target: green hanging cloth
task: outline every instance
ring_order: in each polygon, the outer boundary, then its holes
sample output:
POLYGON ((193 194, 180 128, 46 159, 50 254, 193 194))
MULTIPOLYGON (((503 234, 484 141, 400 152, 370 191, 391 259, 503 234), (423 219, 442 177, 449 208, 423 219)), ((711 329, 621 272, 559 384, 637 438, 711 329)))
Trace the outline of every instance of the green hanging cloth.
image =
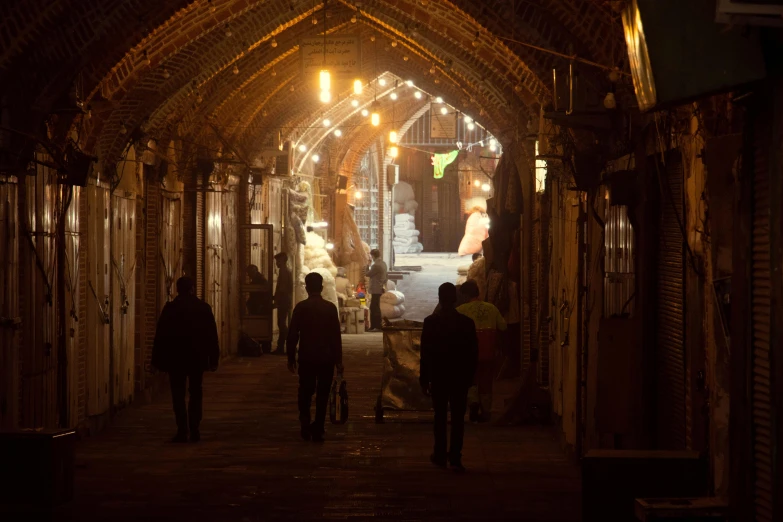
POLYGON ((456 150, 445 154, 433 154, 431 158, 432 164, 434 167, 434 179, 441 179, 444 175, 446 167, 456 160, 460 150, 456 150))

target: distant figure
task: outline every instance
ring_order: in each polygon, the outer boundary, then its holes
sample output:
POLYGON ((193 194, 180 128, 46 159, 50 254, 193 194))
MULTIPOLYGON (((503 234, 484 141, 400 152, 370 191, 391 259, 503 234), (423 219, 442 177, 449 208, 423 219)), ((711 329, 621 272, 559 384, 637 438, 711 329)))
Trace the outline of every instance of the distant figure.
POLYGON ((288 346, 288 367, 292 374, 297 371, 297 345, 299 345, 298 370, 299 378, 298 404, 300 417, 302 439, 323 442, 325 420, 329 393, 336 365, 339 374, 343 373, 341 329, 337 308, 332 303, 322 299, 323 281, 322 275, 312 272, 305 277, 305 287, 308 294, 308 299, 297 304, 293 312, 287 340, 288 346), (316 404, 315 421, 311 424, 310 410, 313 393, 316 393, 316 404))
POLYGON ((181 277, 176 284, 178 295, 173 301, 166 303, 159 319, 153 346, 152 365, 159 370, 169 374, 173 406, 178 430, 172 442, 187 442, 189 429, 191 442, 200 441, 199 425, 202 418, 202 379, 204 370, 214 371, 218 368, 219 352, 218 331, 211 307, 206 303, 195 296, 193 279, 187 277, 181 277), (185 402, 186 384, 189 384, 190 398, 187 408, 185 402))
POLYGON ((388 276, 388 269, 386 263, 381 259, 381 255, 379 249, 372 249, 371 254, 373 260, 372 264, 368 267, 369 287, 369 292, 371 296, 370 321, 371 325, 369 331, 380 331, 382 327, 382 319, 380 307, 380 302, 388 276))
POLYGON ((425 319, 421 339, 420 384, 424 393, 432 396, 434 411, 434 428, 435 442, 431 462, 439 466, 445 466, 447 462, 458 470, 464 470, 461 460, 464 432, 464 419, 466 408, 468 390, 473 382, 476 368, 478 348, 475 326, 469 318, 457 312, 454 306, 457 298, 456 287, 450 283, 444 283, 439 288, 439 295, 440 310, 425 319), (447 412, 450 406, 451 413, 451 447, 447 452, 447 412))
POLYGON ((278 268, 278 274, 277 283, 274 296, 274 307, 277 308, 277 321, 279 333, 277 347, 274 353, 278 355, 285 355, 285 346, 288 333, 288 322, 293 300, 293 281, 291 272, 287 266, 288 255, 284 252, 280 252, 275 257, 276 264, 278 268))
MULTIPOLYGON (((251 315, 261 315, 263 312, 263 305, 264 303, 263 292, 255 290, 249 293, 249 297, 246 303, 248 313, 251 315)), ((246 271, 251 285, 262 285, 267 283, 266 279, 260 272, 257 266, 252 264, 247 267, 246 271)))
POLYGON ((471 393, 470 402, 470 418, 472 422, 490 420, 492 401, 492 393, 495 370, 494 366, 495 358, 498 352, 498 332, 507 330, 507 323, 499 311, 493 304, 479 300, 480 291, 476 280, 469 280, 462 284, 460 291, 466 303, 457 308, 458 312, 470 318, 474 321, 479 343, 479 352, 475 383, 476 387, 475 394, 471 393))

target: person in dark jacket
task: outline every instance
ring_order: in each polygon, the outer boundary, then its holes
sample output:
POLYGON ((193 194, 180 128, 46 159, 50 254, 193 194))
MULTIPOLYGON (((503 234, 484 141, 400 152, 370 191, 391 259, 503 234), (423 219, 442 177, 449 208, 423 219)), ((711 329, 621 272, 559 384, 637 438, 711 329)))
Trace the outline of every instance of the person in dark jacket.
POLYGON ((274 296, 274 306, 277 310, 278 337, 277 348, 274 353, 277 355, 285 355, 285 345, 288 333, 288 326, 289 316, 293 299, 293 281, 291 271, 287 268, 288 255, 284 252, 280 252, 275 257, 276 264, 278 268, 278 276, 274 296))
POLYGON ((371 294, 370 309, 370 316, 371 328, 367 331, 374 332, 381 331, 382 327, 382 315, 380 305, 381 297, 384 292, 384 285, 386 284, 388 276, 388 267, 381 257, 381 252, 377 249, 372 249, 371 254, 373 261, 371 265, 367 268, 367 276, 369 279, 369 293, 371 294))
POLYGON ((152 365, 159 370, 169 374, 173 405, 178 430, 172 442, 187 442, 189 429, 191 441, 196 442, 200 440, 199 428, 202 415, 202 379, 204 370, 216 371, 218 365, 219 355, 219 343, 216 322, 210 306, 195 296, 193 279, 183 276, 176 283, 178 295, 173 301, 166 303, 159 319, 153 346, 152 365), (186 384, 189 384, 190 398, 187 408, 185 402, 186 384))
POLYGON ((322 298, 323 280, 322 275, 312 272, 305 277, 305 285, 309 298, 297 304, 293 312, 287 340, 288 350, 288 367, 292 374, 297 371, 297 345, 298 347, 298 368, 299 380, 298 403, 301 427, 301 436, 306 440, 323 442, 324 428, 329 393, 336 365, 339 374, 343 373, 341 330, 337 307, 322 298), (310 412, 312 397, 315 392, 316 396, 315 422, 310 423, 310 412))
POLYGON ((447 282, 439 287, 439 300, 440 310, 425 319, 421 339, 420 384, 424 393, 432 396, 434 412, 434 433, 435 443, 431 461, 438 466, 444 466, 448 463, 459 471, 464 470, 461 460, 464 434, 464 420, 466 409, 468 391, 473 382, 477 364, 478 350, 478 342, 474 321, 456 311, 457 291, 455 285, 447 282), (451 411, 451 447, 447 452, 447 419, 449 407, 451 411))

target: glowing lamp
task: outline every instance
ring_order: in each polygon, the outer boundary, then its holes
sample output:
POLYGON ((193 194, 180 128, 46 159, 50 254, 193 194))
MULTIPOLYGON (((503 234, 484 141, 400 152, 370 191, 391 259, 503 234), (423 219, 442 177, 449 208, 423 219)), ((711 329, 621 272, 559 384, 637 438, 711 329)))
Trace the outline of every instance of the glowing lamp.
POLYGON ((353 88, 354 94, 359 95, 363 92, 363 86, 361 80, 357 79, 355 79, 353 84, 353 88))

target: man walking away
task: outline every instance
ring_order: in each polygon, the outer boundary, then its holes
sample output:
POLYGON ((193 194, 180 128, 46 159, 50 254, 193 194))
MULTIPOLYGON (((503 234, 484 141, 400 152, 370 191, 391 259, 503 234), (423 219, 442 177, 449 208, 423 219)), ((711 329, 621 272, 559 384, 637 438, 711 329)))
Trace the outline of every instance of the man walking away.
POLYGON ((284 355, 286 340, 288 333, 288 325, 289 315, 293 298, 293 282, 291 272, 287 266, 288 257, 286 253, 280 252, 275 257, 276 264, 278 268, 278 274, 277 283, 274 296, 274 305, 277 310, 277 322, 279 333, 277 347, 274 353, 278 355, 284 355))
POLYGON ((337 308, 332 303, 322 299, 323 279, 319 273, 309 273, 305 278, 305 287, 308 294, 308 299, 297 304, 293 312, 287 340, 288 348, 288 367, 292 374, 297 371, 297 344, 299 348, 298 366, 299 382, 298 401, 302 439, 323 442, 325 420, 329 393, 336 364, 339 375, 343 373, 341 331, 337 308), (316 393, 316 404, 315 421, 311 424, 310 410, 313 393, 316 393))
POLYGON ((433 463, 442 467, 446 465, 447 459, 451 466, 460 471, 464 470, 461 460, 464 434, 464 419, 466 408, 468 390, 474 380, 478 348, 475 326, 469 318, 457 312, 455 308, 457 297, 456 287, 450 283, 445 283, 439 287, 439 297, 440 311, 425 318, 421 340, 420 384, 424 393, 432 395, 434 411, 434 451, 430 458, 433 463), (451 447, 447 452, 447 418, 449 406, 451 411, 451 447))
POLYGON ((190 441, 195 442, 200 440, 199 426, 202 416, 202 379, 204 370, 216 371, 218 365, 219 349, 217 326, 210 306, 195 296, 193 279, 186 277, 181 277, 176 284, 178 295, 173 301, 166 303, 159 319, 153 346, 152 365, 159 370, 169 374, 173 405, 178 431, 172 442, 186 442, 190 430, 190 441), (185 403, 186 383, 189 387, 190 399, 187 408, 185 403))
POLYGON ((386 263, 381 259, 381 255, 379 249, 372 249, 371 254, 373 260, 372 264, 368 267, 368 276, 370 280, 369 287, 369 291, 371 295, 371 300, 370 317, 371 327, 368 331, 380 331, 382 326, 382 319, 380 305, 380 300, 384 290, 383 288, 387 280, 387 273, 388 269, 386 263))
POLYGON ((507 330, 506 320, 495 306, 479 299, 479 288, 476 280, 469 280, 462 284, 460 291, 465 303, 457 308, 458 312, 470 318, 474 321, 479 343, 479 351, 475 382, 476 388, 476 394, 471 393, 470 402, 470 421, 490 421, 492 402, 492 393, 495 368, 494 362, 498 351, 498 332, 507 330))

